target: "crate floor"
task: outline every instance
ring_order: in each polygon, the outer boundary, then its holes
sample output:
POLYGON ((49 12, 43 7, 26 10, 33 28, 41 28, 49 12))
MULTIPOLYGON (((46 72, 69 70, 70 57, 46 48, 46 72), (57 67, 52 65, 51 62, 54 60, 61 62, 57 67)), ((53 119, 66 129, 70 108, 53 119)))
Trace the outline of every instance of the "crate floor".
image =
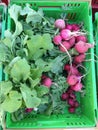
MULTIPOLYGON (((97 126, 92 128, 75 128, 71 129, 73 128, 69 129, 71 128, 65 129, 24 129, 27 130, 98 130, 98 124, 97 122, 97 126)), ((24 130, 22 129, 3 129, 6 130, 24 130)))

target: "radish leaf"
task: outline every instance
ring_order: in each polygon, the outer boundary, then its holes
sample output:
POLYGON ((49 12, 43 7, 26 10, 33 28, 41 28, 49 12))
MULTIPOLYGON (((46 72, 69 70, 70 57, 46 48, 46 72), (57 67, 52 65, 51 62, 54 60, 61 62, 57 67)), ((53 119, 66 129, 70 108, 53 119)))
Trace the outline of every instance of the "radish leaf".
POLYGON ((10 72, 12 78, 14 82, 20 82, 20 80, 24 81, 29 77, 30 73, 30 67, 26 60, 25 59, 21 59, 17 61, 13 66, 11 70, 11 74, 10 72))
POLYGON ((39 106, 40 102, 41 104, 41 99, 37 97, 36 97, 35 93, 33 93, 31 89, 27 86, 25 84, 21 84, 21 88, 20 88, 23 98, 24 101, 27 108, 34 108, 38 106, 39 106))
POLYGON ((1 105, 1 108, 6 111, 11 113, 19 109, 22 104, 22 98, 21 94, 16 91, 10 91, 9 95, 7 95, 4 101, 1 105))
POLYGON ((2 94, 7 95, 10 91, 12 88, 13 87, 11 82, 9 81, 4 81, 0 82, 0 90, 1 90, 0 94, 2 94))

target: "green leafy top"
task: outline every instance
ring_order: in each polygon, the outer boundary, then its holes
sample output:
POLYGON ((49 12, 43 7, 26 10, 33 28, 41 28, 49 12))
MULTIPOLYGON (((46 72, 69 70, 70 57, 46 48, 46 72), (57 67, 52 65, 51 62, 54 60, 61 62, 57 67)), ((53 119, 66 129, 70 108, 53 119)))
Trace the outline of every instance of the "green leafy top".
POLYGON ((31 9, 30 5, 27 4, 27 5, 23 7, 13 4, 9 9, 9 15, 11 19, 10 19, 12 23, 15 27, 15 31, 11 26, 10 30, 6 30, 5 33, 5 38, 0 41, 0 63, 1 61, 4 67, 4 72, 8 75, 8 79, 5 81, 0 82, 0 88, 2 91, 0 94, 0 103, 2 109, 11 113, 13 113, 13 120, 14 118, 14 113, 17 120, 22 119, 25 115, 25 108, 38 108, 37 115, 38 113, 51 114, 56 113, 56 114, 60 113, 64 113, 63 112, 66 106, 62 100, 61 102, 61 94, 67 89, 68 85, 67 83, 66 85, 66 78, 62 75, 64 75, 63 71, 63 67, 66 62, 68 62, 68 58, 66 54, 65 53, 61 53, 58 48, 53 45, 52 40, 53 37, 57 31, 58 30, 54 28, 54 19, 52 18, 46 18, 43 12, 40 8, 38 11, 31 9), (50 89, 46 86, 42 85, 42 77, 43 73, 52 79, 52 84, 50 89), (20 116, 18 115, 19 111, 21 112, 20 116), (13 19, 14 23, 12 21, 13 19))

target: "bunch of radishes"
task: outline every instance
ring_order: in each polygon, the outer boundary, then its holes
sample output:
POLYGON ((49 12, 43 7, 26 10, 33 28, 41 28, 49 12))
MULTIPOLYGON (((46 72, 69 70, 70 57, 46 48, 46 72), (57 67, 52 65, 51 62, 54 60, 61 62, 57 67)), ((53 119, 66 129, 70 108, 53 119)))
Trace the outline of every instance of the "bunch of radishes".
POLYGON ((76 100, 76 96, 74 91, 70 88, 68 88, 67 91, 62 94, 61 98, 63 101, 67 101, 67 102, 69 106, 68 110, 70 113, 74 113, 76 108, 80 107, 79 106, 79 102, 76 100))
POLYGON ((66 25, 64 20, 62 19, 57 19, 55 22, 55 27, 59 29, 59 34, 55 36, 54 35, 53 41, 55 45, 59 46, 60 51, 65 52, 71 49, 71 48, 75 48, 75 49, 78 53, 83 54, 88 51, 88 49, 93 47, 93 45, 88 43, 87 44, 87 39, 85 35, 86 33, 80 31, 80 28, 78 24, 68 24, 66 25))
POLYGON ((67 54, 68 54, 69 58, 69 63, 64 65, 64 71, 68 72, 67 73, 67 83, 69 84, 69 88, 66 93, 65 91, 62 95, 62 100, 66 100, 70 106, 69 108, 69 112, 74 113, 76 108, 80 105, 79 104, 76 99, 76 97, 74 93, 77 92, 81 91, 83 85, 81 81, 82 77, 84 77, 84 75, 79 72, 78 66, 84 62, 86 57, 85 54, 88 50, 88 49, 93 47, 93 44, 87 43, 87 39, 86 34, 87 33, 81 32, 81 27, 77 24, 66 24, 64 20, 62 19, 57 19, 54 24, 56 28, 60 29, 58 34, 54 36, 53 41, 53 43, 57 46, 59 50, 67 54), (70 49, 75 49, 75 51, 79 54, 77 55, 70 55, 69 52, 70 49))

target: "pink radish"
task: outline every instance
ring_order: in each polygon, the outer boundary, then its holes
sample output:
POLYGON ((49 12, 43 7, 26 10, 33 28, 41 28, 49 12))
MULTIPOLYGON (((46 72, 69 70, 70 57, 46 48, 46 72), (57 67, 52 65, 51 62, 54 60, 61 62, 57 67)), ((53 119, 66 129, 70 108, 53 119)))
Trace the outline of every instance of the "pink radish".
POLYGON ((71 38, 72 34, 72 32, 71 31, 67 29, 63 29, 60 33, 61 36, 63 40, 69 40, 71 38))
POLYGON ((52 84, 52 80, 51 79, 47 77, 47 79, 46 77, 43 81, 42 79, 42 85, 46 86, 46 87, 50 88, 52 84))
POLYGON ((69 64, 65 64, 64 66, 64 70, 69 71, 70 71, 70 65, 69 64))
POLYGON ((53 41, 55 45, 59 45, 62 41, 62 37, 60 35, 56 35, 55 37, 54 35, 53 41))
POLYGON ((66 29, 70 30, 71 32, 72 30, 72 25, 71 24, 67 24, 66 27, 66 29))
POLYGON ((77 101, 74 102, 74 106, 75 108, 79 107, 79 102, 77 101))
POLYGON ((67 29, 62 29, 64 30, 61 30, 60 34, 63 40, 70 40, 73 36, 77 36, 85 34, 84 33, 77 31, 71 32, 71 31, 67 29))
POLYGON ((69 87, 66 92, 70 95, 71 94, 74 92, 71 88, 72 87, 69 87))
POLYGON ((89 48, 93 48, 95 46, 89 43, 86 43, 82 41, 79 41, 79 42, 75 44, 75 48, 77 52, 82 53, 83 53, 87 52, 89 48))
POLYGON ((70 71, 70 74, 79 75, 79 72, 77 68, 74 66, 77 66, 73 64, 73 66, 71 68, 69 64, 65 64, 67 65, 64 65, 64 70, 65 70, 69 73, 70 71))
POLYGON ((67 100, 69 98, 69 94, 67 93, 63 93, 61 97, 62 100, 67 100))
POLYGON ((75 85, 78 81, 79 80, 77 76, 75 75, 69 75, 67 78, 67 82, 70 86, 75 85))
POLYGON ((65 52, 67 51, 65 50, 64 47, 68 50, 72 47, 70 46, 69 42, 65 41, 63 43, 62 41, 62 45, 65 46, 63 47, 60 45, 59 47, 60 51, 65 52))
POLYGON ((73 45, 75 45, 75 37, 73 36, 69 41, 69 42, 72 48, 73 45))
POLYGON ((47 78, 47 76, 43 74, 41 77, 42 80, 46 78, 47 78))
POLYGON ((28 113, 32 112, 33 110, 33 108, 27 108, 24 110, 28 113))
POLYGON ((70 73, 74 75, 78 75, 79 73, 78 69, 76 67, 72 66, 70 69, 70 73))
POLYGON ((85 54, 81 54, 79 55, 74 57, 74 62, 77 63, 82 63, 83 62, 85 58, 85 54))
POLYGON ((69 107, 68 110, 70 113, 75 113, 75 107, 69 107))
POLYGON ((56 28, 63 29, 65 28, 65 21, 62 19, 57 19, 54 24, 56 28))
POLYGON ((74 106, 75 102, 74 99, 70 98, 68 99, 68 103, 70 106, 74 106))
POLYGON ((78 24, 72 24, 72 30, 75 31, 79 31, 80 29, 80 28, 78 24))
POLYGON ((83 42, 87 42, 87 40, 86 36, 82 35, 76 37, 76 42, 83 41, 83 42))
POLYGON ((82 83, 78 83, 80 82, 76 83, 75 85, 71 86, 71 89, 77 92, 77 91, 81 91, 82 87, 83 87, 82 83))

